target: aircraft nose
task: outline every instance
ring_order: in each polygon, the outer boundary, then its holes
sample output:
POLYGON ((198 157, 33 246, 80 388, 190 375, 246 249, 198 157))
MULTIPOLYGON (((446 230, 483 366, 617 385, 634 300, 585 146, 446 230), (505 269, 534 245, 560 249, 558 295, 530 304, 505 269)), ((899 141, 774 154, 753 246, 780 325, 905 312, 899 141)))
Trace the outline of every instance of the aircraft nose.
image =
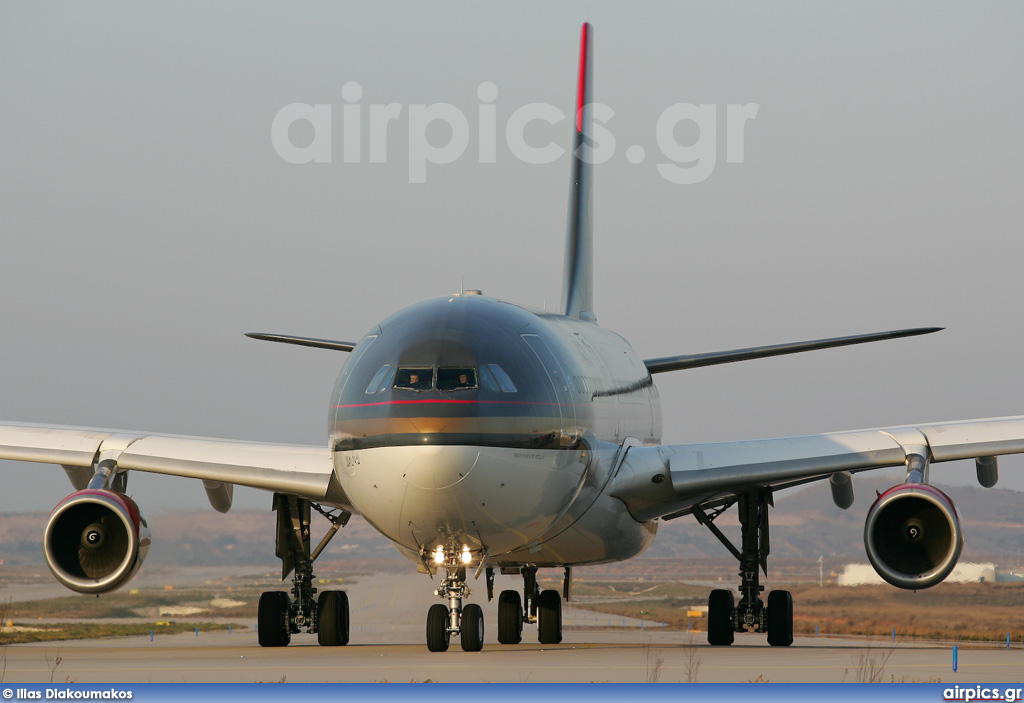
POLYGON ((454 451, 446 447, 435 445, 425 445, 417 449, 407 467, 403 477, 407 483, 418 488, 429 490, 439 490, 453 486, 466 478, 476 465, 479 458, 479 452, 469 447, 454 451))

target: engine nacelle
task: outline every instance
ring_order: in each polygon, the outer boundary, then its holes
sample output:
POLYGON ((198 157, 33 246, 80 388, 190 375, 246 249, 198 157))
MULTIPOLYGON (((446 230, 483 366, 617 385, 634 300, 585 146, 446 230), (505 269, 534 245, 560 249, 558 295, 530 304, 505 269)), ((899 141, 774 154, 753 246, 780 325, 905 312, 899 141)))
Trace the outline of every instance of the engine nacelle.
POLYGON ((930 485, 908 483, 895 486, 880 495, 870 509, 866 520, 864 538, 867 555, 876 572, 889 583, 900 588, 916 590, 930 587, 943 581, 951 572, 959 559, 963 544, 963 532, 953 503, 943 492, 930 485))
POLYGON ((142 565, 151 543, 150 530, 134 501, 123 494, 108 490, 83 490, 72 494, 59 503, 50 515, 44 534, 44 551, 47 564, 56 579, 70 589, 80 593, 96 594, 109 592, 121 587, 131 579, 142 565))

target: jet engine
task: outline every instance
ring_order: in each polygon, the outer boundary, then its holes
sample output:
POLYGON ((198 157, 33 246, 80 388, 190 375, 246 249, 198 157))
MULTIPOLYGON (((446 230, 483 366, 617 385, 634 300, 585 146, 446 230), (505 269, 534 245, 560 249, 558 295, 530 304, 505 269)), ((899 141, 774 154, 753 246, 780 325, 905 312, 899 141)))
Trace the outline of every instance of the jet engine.
POLYGON ((44 551, 47 564, 58 581, 70 589, 80 593, 95 594, 110 592, 119 588, 129 581, 141 566, 148 552, 151 540, 148 525, 134 501, 122 493, 103 489, 74 492, 55 507, 49 519, 44 533, 44 551))
POLYGON ((963 532, 953 503, 943 492, 932 486, 924 484, 905 483, 891 488, 879 496, 868 512, 864 534, 865 546, 868 557, 876 572, 889 583, 901 588, 914 590, 928 588, 941 582, 950 574, 959 559, 963 544, 963 532))

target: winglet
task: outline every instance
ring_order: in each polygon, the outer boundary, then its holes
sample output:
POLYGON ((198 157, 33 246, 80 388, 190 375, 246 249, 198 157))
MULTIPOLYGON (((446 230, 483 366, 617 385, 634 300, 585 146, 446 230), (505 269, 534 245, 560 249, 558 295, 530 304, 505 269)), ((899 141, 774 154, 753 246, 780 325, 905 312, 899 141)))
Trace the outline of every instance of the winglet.
POLYGON ((596 322, 593 303, 592 186, 593 141, 592 126, 592 77, 593 27, 585 22, 581 29, 580 52, 575 110, 573 146, 571 156, 571 181, 563 281, 562 306, 565 315, 596 322))

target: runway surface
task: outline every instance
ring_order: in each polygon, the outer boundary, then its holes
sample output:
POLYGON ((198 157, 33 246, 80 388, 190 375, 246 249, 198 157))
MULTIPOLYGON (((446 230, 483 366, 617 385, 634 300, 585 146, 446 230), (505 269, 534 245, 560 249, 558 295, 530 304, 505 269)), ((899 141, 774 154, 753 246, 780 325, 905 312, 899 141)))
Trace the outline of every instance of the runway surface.
POLYGON ((651 679, 663 682, 747 682, 853 682, 864 677, 867 666, 881 667, 883 681, 1020 682, 1024 674, 1024 650, 960 649, 958 673, 952 672, 950 646, 899 645, 890 652, 887 646, 821 638, 798 639, 789 649, 769 648, 759 636, 742 636, 731 648, 712 648, 704 644, 686 645, 686 633, 652 633, 633 631, 582 632, 569 630, 564 644, 549 647, 527 642, 513 647, 489 643, 479 654, 462 652, 456 641, 447 653, 429 653, 423 644, 355 644, 339 648, 318 647, 313 636, 296 637, 291 646, 281 649, 258 648, 253 632, 242 632, 158 637, 152 644, 148 637, 9 646, 7 650, 6 683, 191 682, 426 682, 644 682, 651 679))
MULTIPOLYGON (((554 646, 536 643, 536 627, 524 627, 524 642, 513 647, 496 643, 496 602, 486 603, 481 582, 471 601, 483 604, 487 629, 483 652, 463 653, 456 637, 447 653, 429 653, 424 644, 425 617, 435 585, 421 575, 389 575, 363 577, 347 588, 352 602, 352 643, 345 647, 319 647, 315 635, 296 635, 288 648, 260 649, 251 626, 227 632, 170 635, 106 640, 84 640, 7 646, 4 679, 8 683, 275 682, 474 682, 707 682, 857 682, 880 668, 882 681, 1010 683, 1024 679, 1024 649, 999 647, 959 649, 957 673, 952 672, 952 643, 874 642, 818 637, 798 638, 791 648, 770 648, 762 635, 739 635, 733 647, 708 647, 703 633, 667 631, 636 620, 615 618, 566 607, 564 642, 554 646)), ((519 585, 511 579, 497 584, 497 589, 519 585)))

